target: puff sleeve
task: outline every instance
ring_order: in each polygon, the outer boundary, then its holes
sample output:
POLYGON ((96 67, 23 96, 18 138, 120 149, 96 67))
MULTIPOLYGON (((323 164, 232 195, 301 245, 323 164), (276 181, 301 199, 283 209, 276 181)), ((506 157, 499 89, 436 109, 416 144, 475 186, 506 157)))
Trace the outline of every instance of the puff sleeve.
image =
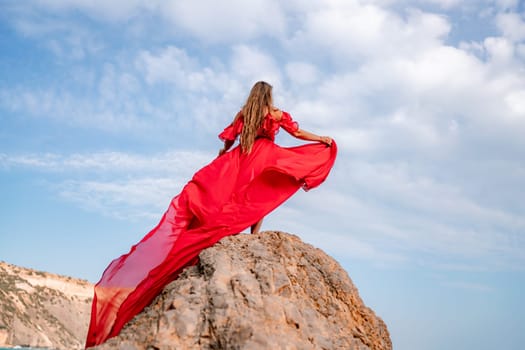
POLYGON ((229 140, 230 141, 234 141, 239 134, 241 133, 243 125, 243 121, 242 117, 238 117, 217 136, 223 141, 229 140))
POLYGON ((283 111, 281 120, 280 121, 280 126, 286 130, 287 132, 292 134, 299 130, 299 126, 297 122, 294 121, 289 113, 283 111))

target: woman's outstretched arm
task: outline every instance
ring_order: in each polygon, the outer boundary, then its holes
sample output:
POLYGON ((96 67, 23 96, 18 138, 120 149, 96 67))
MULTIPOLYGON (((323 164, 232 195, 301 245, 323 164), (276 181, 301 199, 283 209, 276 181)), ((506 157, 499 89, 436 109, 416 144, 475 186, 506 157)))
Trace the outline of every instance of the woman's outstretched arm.
POLYGON ((302 140, 320 142, 324 143, 330 146, 332 142, 332 138, 328 136, 319 136, 317 135, 302 129, 298 129, 298 130, 290 134, 293 136, 297 138, 302 140))
MULTIPOLYGON (((282 124, 283 128, 289 133, 296 138, 303 140, 309 141, 320 142, 324 143, 330 146, 332 142, 332 138, 328 136, 319 136, 315 134, 299 128, 297 127, 297 123, 294 123, 288 113, 286 113, 289 122, 285 122, 285 125, 282 124)), ((282 111, 276 107, 272 107, 271 112, 273 118, 280 121, 284 116, 283 111, 282 111)))

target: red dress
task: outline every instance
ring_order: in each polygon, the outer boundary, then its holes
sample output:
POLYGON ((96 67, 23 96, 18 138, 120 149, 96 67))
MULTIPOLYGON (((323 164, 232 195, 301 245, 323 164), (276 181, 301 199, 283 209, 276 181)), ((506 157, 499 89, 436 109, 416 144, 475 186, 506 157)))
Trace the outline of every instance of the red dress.
MULTIPOLYGON (((98 345, 119 334, 122 327, 154 299, 168 283, 175 279, 184 268, 197 262, 199 253, 204 249, 211 246, 225 236, 236 234, 259 221, 302 187, 306 190, 316 187, 324 181, 333 165, 337 150, 335 142, 330 147, 320 143, 312 143, 294 147, 284 148, 274 144, 274 138, 280 127, 291 133, 297 130, 298 126, 287 113, 283 111, 283 118, 277 121, 267 114, 249 155, 242 152, 239 146, 217 158, 196 173, 180 194, 173 198, 169 207, 157 226, 152 230, 126 254, 112 261, 95 287, 90 324, 85 347, 98 345)), ((235 140, 244 126, 241 115, 218 136, 223 140, 235 140)))

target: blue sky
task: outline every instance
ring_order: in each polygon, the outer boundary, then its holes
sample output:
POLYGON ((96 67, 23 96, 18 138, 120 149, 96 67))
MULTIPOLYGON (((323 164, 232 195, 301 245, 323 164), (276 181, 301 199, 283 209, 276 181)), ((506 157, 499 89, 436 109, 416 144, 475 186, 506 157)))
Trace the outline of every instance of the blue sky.
MULTIPOLYGON (((169 203, 195 171, 214 158, 221 145, 216 136, 241 106, 253 82, 263 79, 273 83, 276 105, 291 113, 304 129, 335 137, 340 148, 339 158, 326 184, 308 193, 299 193, 265 220, 263 228, 292 232, 335 257, 352 277, 365 303, 387 322, 396 349, 518 349, 525 341, 525 303, 521 297, 525 287, 525 3, 513 0, 252 1, 176 1, 0 0, 0 259, 15 264, 97 281, 108 262, 126 251, 157 223, 169 203)), ((285 145, 298 144, 282 132, 276 141, 285 145)))

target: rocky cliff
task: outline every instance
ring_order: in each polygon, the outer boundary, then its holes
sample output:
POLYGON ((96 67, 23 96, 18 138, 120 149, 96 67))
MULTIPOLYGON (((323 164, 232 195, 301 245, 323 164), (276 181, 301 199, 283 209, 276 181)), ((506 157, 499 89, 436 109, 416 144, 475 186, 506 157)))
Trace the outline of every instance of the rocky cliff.
POLYGON ((93 291, 93 286, 86 281, 20 267, 0 262, 0 347, 25 346, 70 350, 83 348, 88 325, 93 291))
POLYGON ((100 350, 118 349, 122 350, 223 349, 312 349, 383 350, 391 349, 392 345, 386 325, 373 311, 364 305, 348 275, 335 261, 320 250, 302 242, 298 237, 279 232, 264 232, 257 235, 238 235, 225 238, 219 243, 201 253, 199 264, 188 269, 175 281, 168 285, 152 304, 130 322, 117 337, 96 348, 100 350))

